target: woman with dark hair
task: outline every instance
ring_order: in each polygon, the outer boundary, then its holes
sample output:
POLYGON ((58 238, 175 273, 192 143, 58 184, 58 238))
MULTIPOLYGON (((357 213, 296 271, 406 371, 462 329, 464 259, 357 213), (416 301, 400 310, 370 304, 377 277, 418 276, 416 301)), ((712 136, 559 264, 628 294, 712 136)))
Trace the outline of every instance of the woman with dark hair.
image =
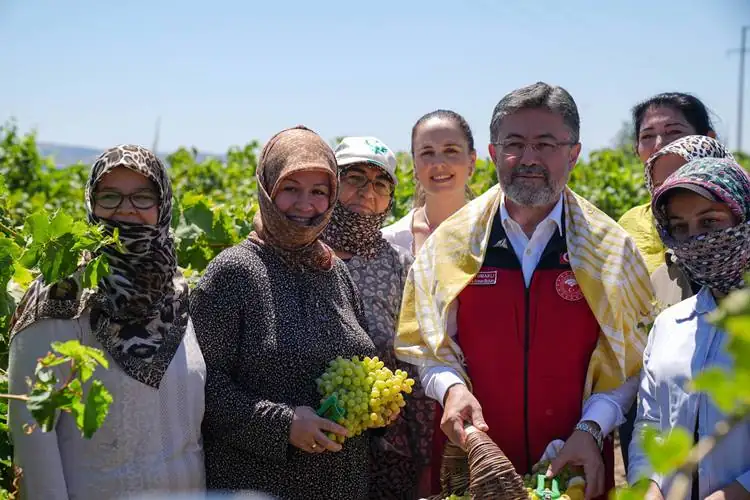
MULTIPOLYGON (((750 175, 732 159, 703 158, 689 162, 672 175, 655 191, 652 205, 658 231, 666 246, 672 249, 690 279, 701 287, 697 294, 663 311, 655 320, 644 354, 636 423, 637 434, 648 428, 664 432, 680 427, 694 434, 695 440, 711 434, 727 417, 705 393, 690 390, 688 381, 707 368, 732 370, 734 363, 747 361, 733 358, 726 350, 730 337, 708 319, 718 300, 730 292, 745 286, 743 277, 750 269, 750 175)), ((716 443, 710 454, 702 459, 692 479, 692 499, 750 499, 750 422, 746 421, 735 426, 725 438, 716 443)), ((660 499, 670 488, 674 477, 657 474, 651 468, 638 440, 634 439, 630 446, 629 482, 650 481, 648 499, 660 499)))
MULTIPOLYGON (((675 171, 690 160, 698 158, 731 156, 723 145, 714 139, 715 135, 707 107, 697 97, 682 93, 663 93, 650 98, 635 106, 632 111, 636 139, 635 148, 640 160, 644 162, 644 174, 646 186, 651 194, 675 171)), ((655 291, 658 307, 670 306, 694 294, 693 287, 673 259, 670 252, 665 248, 657 231, 650 202, 633 208, 624 214, 618 222, 633 238, 647 265, 655 291)), ((619 431, 624 465, 628 466, 628 447, 631 439, 636 407, 634 403, 619 431)))
POLYGON ((473 135, 468 123, 461 115, 449 110, 436 110, 423 116, 417 121, 412 130, 411 148, 416 186, 413 209, 401 219, 382 230, 384 238, 392 244, 403 248, 415 255, 429 235, 445 220, 465 205, 472 196, 467 184, 475 168, 476 156, 473 135))
MULTIPOLYGON (((671 92, 656 95, 636 105, 632 110, 632 118, 634 125, 635 149, 640 160, 645 164, 650 157, 664 146, 680 138, 691 135, 698 135, 716 138, 707 107, 698 98, 686 93, 671 92)), ((618 222, 634 239, 646 262, 649 272, 652 273, 664 263, 664 247, 654 226, 650 202, 631 209, 622 216, 618 222)), ((656 179, 657 183, 663 182, 664 178, 656 179)), ((647 180, 647 186, 651 192, 651 185, 647 180)))

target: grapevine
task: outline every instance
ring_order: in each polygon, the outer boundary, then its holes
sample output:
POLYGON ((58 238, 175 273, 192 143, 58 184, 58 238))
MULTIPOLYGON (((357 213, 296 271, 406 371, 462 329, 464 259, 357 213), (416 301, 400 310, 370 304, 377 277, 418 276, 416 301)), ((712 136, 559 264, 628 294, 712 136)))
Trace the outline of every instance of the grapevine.
MULTIPOLYGON (((328 368, 316 382, 322 398, 320 403, 323 407, 332 396, 343 412, 336 417, 337 422, 348 430, 351 438, 371 428, 383 427, 398 416, 401 410, 406 404, 403 394, 411 393, 414 382, 404 370, 390 371, 378 357, 361 359, 355 356, 350 359, 338 357, 330 362, 328 368)), ((328 437, 340 443, 344 443, 345 437, 330 433, 328 437)))

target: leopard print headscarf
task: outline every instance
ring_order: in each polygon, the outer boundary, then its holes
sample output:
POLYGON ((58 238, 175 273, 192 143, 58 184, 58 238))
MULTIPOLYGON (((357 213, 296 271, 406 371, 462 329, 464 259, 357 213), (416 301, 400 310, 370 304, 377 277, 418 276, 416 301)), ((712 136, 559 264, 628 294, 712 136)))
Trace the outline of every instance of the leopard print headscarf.
POLYGON ((254 231, 248 236, 252 240, 273 249, 290 268, 300 272, 311 270, 330 270, 333 264, 333 251, 318 238, 329 222, 338 196, 338 183, 337 166, 334 154, 330 147, 318 134, 304 126, 297 126, 278 133, 269 140, 261 153, 256 173, 258 189, 259 210, 254 219, 254 231), (326 173, 330 180, 329 206, 327 210, 314 218, 309 226, 302 225, 291 220, 276 206, 273 200, 283 179, 295 173, 304 171, 320 171, 326 173))
POLYGON ((719 142, 711 137, 699 135, 693 135, 680 138, 668 144, 658 151, 652 154, 645 163, 645 180, 646 186, 650 193, 654 192, 652 175, 655 162, 664 155, 673 154, 679 156, 684 159, 686 163, 699 158, 726 158, 734 161, 734 159, 730 152, 719 142))
POLYGON ((110 235, 117 228, 124 253, 110 247, 103 250, 110 267, 110 274, 101 280, 95 289, 84 289, 82 283, 82 270, 69 277, 52 284, 45 284, 41 278, 32 283, 18 307, 11 324, 11 337, 32 324, 45 318, 74 319, 89 309, 92 333, 126 374, 147 385, 157 388, 183 338, 188 322, 188 284, 177 268, 174 244, 170 231, 172 216, 172 197, 171 184, 163 163, 148 149, 134 145, 119 145, 104 152, 93 164, 86 188, 86 205, 89 221, 94 224, 101 224, 110 235), (108 173, 118 167, 126 167, 145 176, 155 184, 159 192, 158 219, 155 226, 104 219, 95 216, 93 196, 98 182, 108 173))

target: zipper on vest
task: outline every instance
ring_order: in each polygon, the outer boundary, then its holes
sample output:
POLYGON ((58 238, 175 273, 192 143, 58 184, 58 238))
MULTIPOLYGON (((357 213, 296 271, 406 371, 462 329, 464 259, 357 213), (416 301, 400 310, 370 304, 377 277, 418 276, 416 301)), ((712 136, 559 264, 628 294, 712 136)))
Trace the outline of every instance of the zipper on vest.
POLYGON ((524 389, 523 393, 524 429, 525 452, 526 457, 527 473, 530 473, 532 467, 530 451, 529 413, 528 395, 529 373, 530 331, 529 321, 530 317, 530 292, 535 270, 532 274, 529 286, 525 288, 524 308, 525 310, 524 333, 524 389))

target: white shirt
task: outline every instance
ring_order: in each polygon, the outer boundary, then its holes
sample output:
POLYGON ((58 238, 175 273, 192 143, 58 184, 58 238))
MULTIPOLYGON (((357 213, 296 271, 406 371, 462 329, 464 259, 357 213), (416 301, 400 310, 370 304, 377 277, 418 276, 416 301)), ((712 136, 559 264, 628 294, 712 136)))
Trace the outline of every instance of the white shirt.
MULTIPOLYGON (((547 217, 538 224, 530 239, 521 227, 507 212, 504 194, 499 209, 501 221, 506 234, 521 265, 527 288, 545 248, 556 231, 562 234, 563 199, 562 195, 547 217)), ((593 394, 584 403, 581 420, 594 421, 599 425, 604 436, 610 434, 616 427, 625 422, 625 415, 634 401, 638 388, 638 375, 630 378, 618 388, 610 392, 593 394)), ((464 382, 459 374, 452 368, 445 366, 434 366, 420 369, 420 378, 427 396, 432 398, 443 404, 446 392, 453 385, 464 382)), ((455 325, 455 314, 448 318, 449 324, 455 325)), ((448 331, 455 332, 455 328, 449 327, 448 331)))
MULTIPOLYGON (((653 479, 665 494, 669 489, 674 478, 654 474, 637 436, 648 426, 664 432, 681 426, 692 436, 697 421, 698 433, 701 437, 713 434, 716 424, 727 417, 705 393, 689 391, 686 384, 707 367, 731 370, 736 362, 726 349, 730 337, 709 322, 706 315, 716 308, 716 302, 708 289, 704 287, 698 294, 667 309, 658 316, 651 331, 644 355, 644 364, 638 397, 639 403, 633 438, 630 445, 628 479, 631 484, 644 476, 653 479)), ((737 480, 749 492, 750 490, 750 419, 735 427, 699 464, 698 473, 699 498, 703 498, 737 480)))
MULTIPOLYGON (((92 379, 99 379, 112 395, 113 401, 102 427, 89 439, 84 439, 75 424, 75 418, 67 413, 60 414, 52 431, 44 433, 37 429, 27 436, 23 431, 23 424, 34 422, 25 405, 19 401, 10 401, 8 421, 14 446, 14 461, 23 468, 22 498, 52 500, 89 500, 118 499, 149 492, 173 493, 205 490, 205 471, 201 433, 201 425, 204 413, 205 364, 191 321, 184 336, 157 390, 126 375, 108 353, 104 352, 110 369, 97 368, 92 379)), ((26 393, 25 377, 32 377, 37 360, 48 352, 52 341, 79 340, 82 344, 103 349, 91 330, 89 316, 87 312, 78 319, 47 319, 36 322, 16 335, 10 345, 9 384, 11 393, 26 393)), ((59 379, 67 378, 67 370, 64 365, 57 368, 59 379)))
POLYGON ((409 255, 413 255, 414 245, 414 239, 412 231, 413 220, 416 209, 411 209, 405 216, 392 224, 381 229, 381 233, 386 241, 405 250, 409 255))

